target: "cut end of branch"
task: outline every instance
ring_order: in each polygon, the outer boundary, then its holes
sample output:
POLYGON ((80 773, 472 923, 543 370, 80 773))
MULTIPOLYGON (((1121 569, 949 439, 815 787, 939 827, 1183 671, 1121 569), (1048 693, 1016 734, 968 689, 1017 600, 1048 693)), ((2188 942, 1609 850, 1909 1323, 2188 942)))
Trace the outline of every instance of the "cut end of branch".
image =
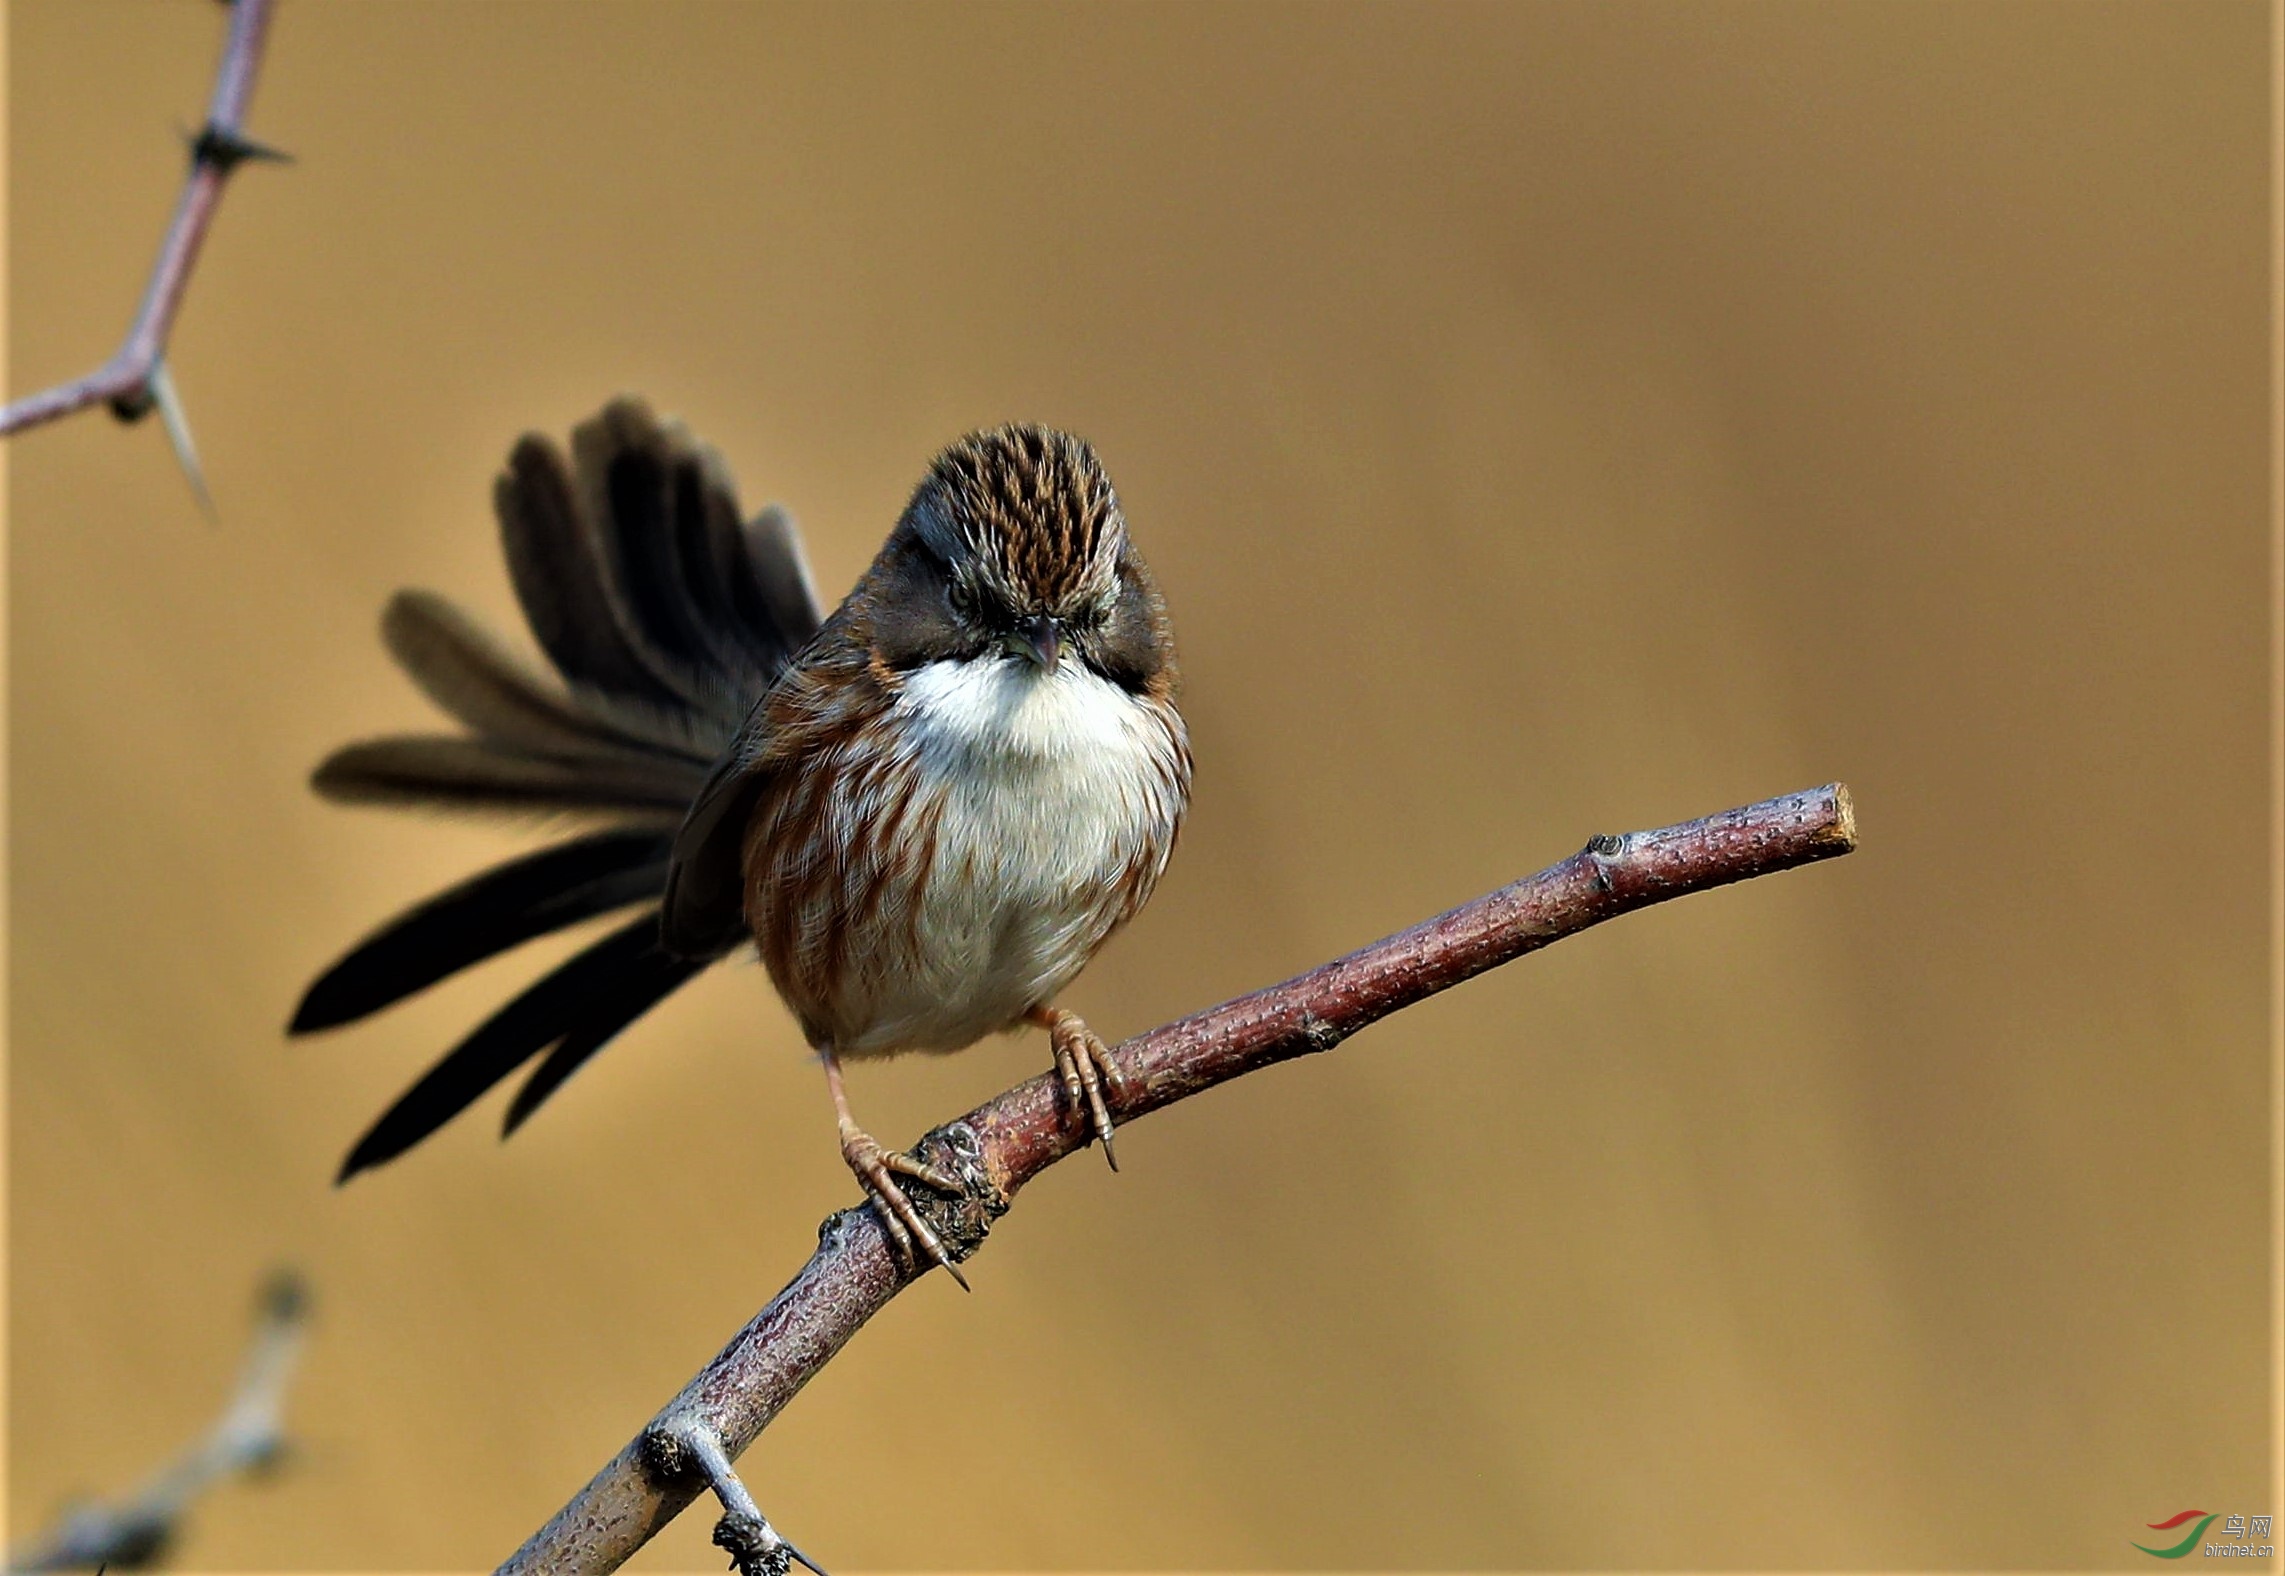
POLYGON ((713 1531, 712 1542, 730 1554, 732 1568, 742 1576, 787 1576, 792 1562, 788 1546, 774 1534, 765 1519, 732 1511, 721 1517, 713 1531))
POLYGON ((1820 840, 1829 845, 1835 853, 1853 852, 1858 846, 1858 835, 1855 810, 1851 793, 1846 784, 1837 782, 1829 785, 1826 791, 1832 798, 1834 806, 1833 824, 1820 840))

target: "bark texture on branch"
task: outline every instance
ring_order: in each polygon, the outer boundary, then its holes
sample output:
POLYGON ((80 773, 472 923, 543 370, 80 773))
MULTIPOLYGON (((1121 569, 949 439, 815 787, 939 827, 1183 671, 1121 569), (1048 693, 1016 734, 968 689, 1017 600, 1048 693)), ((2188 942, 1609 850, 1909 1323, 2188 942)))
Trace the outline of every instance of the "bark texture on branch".
POLYGON ((106 401, 124 420, 139 417, 152 407, 169 337, 202 244, 231 171, 248 160, 282 156, 246 138, 242 129, 273 8, 273 0, 232 0, 229 27, 204 126, 192 144, 190 170, 135 317, 119 350, 97 371, 0 407, 0 437, 43 423, 106 401))
MULTIPOLYGON (((1623 913, 1665 900, 1847 853, 1857 845, 1853 811, 1846 787, 1834 784, 1661 829, 1596 839, 1558 865, 1287 981, 1135 1036, 1110 1052, 1119 1073, 1111 1110, 1121 1125, 1229 1079, 1334 1045, 1380 1018, 1498 965, 1623 913)), ((869 1207, 858 1206, 828 1217, 809 1262, 646 1428, 500 1568, 499 1576, 563 1573, 592 1576, 615 1570, 710 1483, 686 1441, 736 1457, 863 1324, 916 1276, 895 1256, 869 1207)), ((910 1192, 956 1258, 966 1258, 1028 1180, 1087 1143, 1087 1127, 1064 1112, 1056 1079, 1043 1073, 925 1136, 914 1152, 966 1184, 957 1201, 915 1186, 910 1192)))

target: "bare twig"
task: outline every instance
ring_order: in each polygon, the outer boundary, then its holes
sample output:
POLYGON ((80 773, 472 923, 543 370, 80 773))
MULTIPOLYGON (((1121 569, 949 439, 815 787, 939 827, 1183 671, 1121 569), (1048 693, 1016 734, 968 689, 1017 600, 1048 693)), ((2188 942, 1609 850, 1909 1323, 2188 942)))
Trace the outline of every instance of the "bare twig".
MULTIPOLYGON (((1118 1073, 1114 1115, 1121 1125, 1218 1083, 1306 1053, 1324 1051, 1381 1017, 1530 951, 1638 907, 1849 852, 1856 846, 1853 813, 1846 789, 1836 784, 1659 830, 1595 839, 1578 856, 1289 981, 1136 1036, 1111 1052, 1118 1073)), ((861 1326, 917 1275, 894 1254, 869 1208, 851 1208, 824 1221, 819 1247, 801 1271, 659 1415, 503 1566, 497 1576, 596 1576, 616 1569, 698 1494, 712 1486, 731 1515, 753 1505, 727 1467, 861 1326)), ((912 1194, 957 1259, 972 1253, 1020 1188, 1043 1169, 1084 1146, 1089 1126, 1061 1110, 1056 1079, 1042 1074, 931 1133, 917 1146, 927 1161, 965 1181, 965 1196, 948 1201, 916 1187, 912 1194)), ((759 1547, 779 1572, 786 1556, 773 1534, 759 1547)))
POLYGON ((232 1397, 214 1426, 131 1496, 113 1505, 89 1504, 70 1511, 50 1534, 11 1558, 8 1569, 15 1572, 145 1568, 159 1560, 178 1530, 185 1510, 200 1493, 227 1477, 267 1470, 287 1448, 281 1415, 285 1389, 302 1346, 307 1316, 307 1293, 298 1277, 281 1272, 263 1290, 257 1328, 232 1397))
MULTIPOLYGON (((228 31, 204 127, 191 144, 191 167, 135 318, 118 352, 95 372, 0 407, 0 437, 106 401, 122 420, 137 420, 156 404, 168 340, 199 251, 231 172, 247 160, 278 160, 286 156, 246 138, 242 128, 273 7, 273 0, 234 0, 228 31)), ((180 455, 185 449, 179 402, 170 416, 170 431, 180 455)))

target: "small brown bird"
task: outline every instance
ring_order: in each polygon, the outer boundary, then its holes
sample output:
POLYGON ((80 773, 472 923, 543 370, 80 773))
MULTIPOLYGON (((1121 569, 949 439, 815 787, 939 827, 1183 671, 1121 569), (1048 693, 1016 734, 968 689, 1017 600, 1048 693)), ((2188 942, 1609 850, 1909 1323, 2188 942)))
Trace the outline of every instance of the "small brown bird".
POLYGON ((822 622, 790 520, 773 508, 745 521, 716 451, 623 398, 575 431, 571 458, 536 434, 519 441, 494 491, 507 559, 522 610, 563 684, 529 671, 442 597, 408 590, 390 602, 383 636, 400 666, 470 733, 375 739, 337 751, 315 773, 317 791, 338 800, 601 815, 607 824, 488 871, 425 902, 367 938, 309 987, 291 1026, 299 1034, 359 1019, 520 942, 635 903, 644 911, 537 982, 476 1029, 393 1105, 350 1151, 341 1178, 399 1155, 544 1050, 505 1116, 512 1132, 595 1051, 685 980, 751 940, 825 1066, 844 1155, 898 1246, 954 1268, 897 1178, 957 1192, 955 1181, 875 1142, 850 1115, 841 1059, 957 1049, 1025 1022, 1046 1028, 1071 1111, 1114 1155, 1103 1043, 1054 998, 1148 898, 1167 864, 1187 803, 1191 766, 1167 614, 1092 448, 1042 426, 1010 426, 967 436, 936 457, 885 545, 839 610, 822 622))

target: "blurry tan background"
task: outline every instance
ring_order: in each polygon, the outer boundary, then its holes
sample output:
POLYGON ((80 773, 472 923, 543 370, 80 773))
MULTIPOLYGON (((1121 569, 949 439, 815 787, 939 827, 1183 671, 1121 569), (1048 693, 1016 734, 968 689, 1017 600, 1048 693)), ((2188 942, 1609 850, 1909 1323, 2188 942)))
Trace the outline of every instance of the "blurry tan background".
MULTIPOLYGON (((11 1515, 22 1529, 75 1488, 120 1488, 205 1422, 228 1380, 262 1268, 297 1260, 322 1298, 290 1477, 207 1502, 181 1554, 191 1568, 488 1567, 542 1520, 795 1268, 824 1212, 851 1201, 821 1080, 757 969, 724 967, 639 1025, 503 1149, 497 1098, 404 1161, 336 1193, 331 1170, 379 1107, 541 961, 522 954, 348 1033, 289 1047, 279 1029, 307 978, 374 923, 529 836, 317 804, 303 774, 335 742, 429 720, 373 633, 392 587, 434 585, 511 624, 487 494, 510 439, 640 389, 723 447, 748 496, 795 510, 829 597, 847 587, 937 445, 972 425, 1040 417, 1098 442, 1178 616, 1200 772, 1194 821, 1159 899, 1072 999, 1118 1034, 1271 981, 1620 831, 1841 777, 1860 797, 1861 855, 1622 921, 1122 1137, 1124 1176, 1084 1158, 1027 1193, 959 1293, 935 1277, 873 1324, 745 1460, 769 1513, 832 1568, 2116 1566, 2173 1511, 2285 1512, 2267 1502, 2264 733, 2266 12, 2255 4, 842 8, 654 4, 295 4, 282 13, 250 126, 300 157, 233 188, 183 318, 174 360, 223 518, 203 524, 157 430, 83 416, 12 449, 11 1515), (926 1462, 896 1437, 958 1408, 977 1450, 926 1462)), ((221 16, 192 1, 16 0, 10 49, 14 389, 92 367, 134 303, 209 84, 221 16)), ((1047 1063, 1037 1036, 855 1073, 858 1110, 897 1141, 1047 1063)), ((718 1569, 693 1514, 644 1567, 718 1569)))

